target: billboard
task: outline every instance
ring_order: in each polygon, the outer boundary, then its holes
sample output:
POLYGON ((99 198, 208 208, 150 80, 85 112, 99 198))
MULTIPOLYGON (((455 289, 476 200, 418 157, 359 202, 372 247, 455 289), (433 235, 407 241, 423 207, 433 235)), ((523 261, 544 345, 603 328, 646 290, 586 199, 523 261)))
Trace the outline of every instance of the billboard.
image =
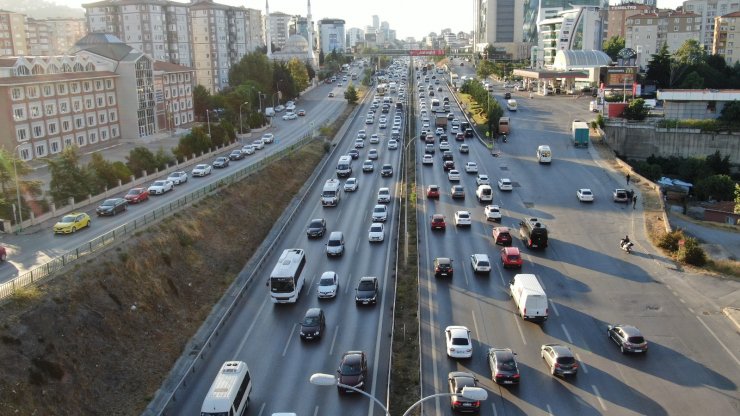
POLYGON ((435 49, 432 49, 428 50, 409 50, 409 55, 412 56, 441 56, 445 55, 444 50, 435 49))

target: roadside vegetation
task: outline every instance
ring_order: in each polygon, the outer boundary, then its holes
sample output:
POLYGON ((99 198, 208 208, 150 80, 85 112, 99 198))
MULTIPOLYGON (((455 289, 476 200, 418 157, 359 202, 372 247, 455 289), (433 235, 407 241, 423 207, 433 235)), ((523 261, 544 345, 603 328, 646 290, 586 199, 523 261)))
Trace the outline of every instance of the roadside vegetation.
POLYGON ((459 99, 465 106, 465 110, 478 129, 484 132, 486 137, 492 138, 498 135, 498 124, 499 120, 503 115, 503 110, 496 99, 491 99, 489 92, 481 82, 475 79, 469 79, 463 83, 458 94, 459 99))

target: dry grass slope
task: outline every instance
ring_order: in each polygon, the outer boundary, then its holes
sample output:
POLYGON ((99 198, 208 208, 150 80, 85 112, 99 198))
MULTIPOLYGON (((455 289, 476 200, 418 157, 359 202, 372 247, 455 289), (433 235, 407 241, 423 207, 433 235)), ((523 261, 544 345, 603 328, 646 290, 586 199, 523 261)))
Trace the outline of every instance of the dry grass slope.
POLYGON ((138 415, 146 406, 188 341, 269 231, 286 206, 311 174, 324 154, 324 145, 317 140, 283 160, 274 163, 242 183, 225 189, 147 230, 124 245, 110 250, 71 269, 41 289, 42 293, 23 297, 0 307, 0 362, 4 363, 0 382, 0 415, 138 415), (280 184, 280 192, 275 192, 276 184, 280 184))

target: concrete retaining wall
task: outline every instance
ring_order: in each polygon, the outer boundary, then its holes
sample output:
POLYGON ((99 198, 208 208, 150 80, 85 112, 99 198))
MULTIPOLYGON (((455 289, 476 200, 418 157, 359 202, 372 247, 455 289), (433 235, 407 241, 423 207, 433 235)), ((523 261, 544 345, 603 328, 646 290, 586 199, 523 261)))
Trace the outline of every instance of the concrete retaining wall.
POLYGON ((661 129, 651 125, 609 122, 604 128, 606 143, 616 152, 623 157, 630 159, 644 160, 651 155, 667 157, 671 156, 684 157, 703 157, 714 154, 718 150, 723 157, 729 155, 731 164, 740 164, 740 134, 722 133, 701 133, 693 129, 661 129))

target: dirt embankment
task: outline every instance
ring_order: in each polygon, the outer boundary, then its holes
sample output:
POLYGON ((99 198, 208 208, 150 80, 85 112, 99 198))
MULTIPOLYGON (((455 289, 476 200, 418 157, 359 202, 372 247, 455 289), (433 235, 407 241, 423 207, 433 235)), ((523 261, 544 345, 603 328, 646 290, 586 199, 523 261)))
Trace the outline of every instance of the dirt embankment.
POLYGON ((138 415, 146 406, 191 337, 269 231, 286 206, 311 174, 324 154, 324 145, 317 141, 237 185, 229 187, 139 234, 126 243, 78 264, 46 285, 37 294, 0 306, 0 361, 3 367, 0 379, 0 415, 138 415))

